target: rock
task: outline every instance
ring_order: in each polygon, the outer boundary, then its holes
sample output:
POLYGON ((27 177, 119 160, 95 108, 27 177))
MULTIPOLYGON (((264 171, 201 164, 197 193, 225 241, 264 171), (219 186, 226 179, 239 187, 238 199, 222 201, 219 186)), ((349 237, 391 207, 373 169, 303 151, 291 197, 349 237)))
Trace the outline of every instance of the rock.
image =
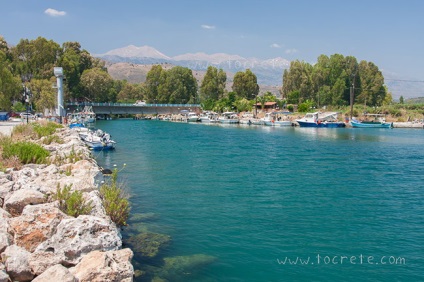
POLYGON ((24 249, 16 245, 12 245, 7 247, 5 251, 1 255, 2 259, 5 264, 6 270, 12 281, 31 281, 34 276, 31 271, 30 267, 28 263, 28 260, 30 253, 24 249))
POLYGON ((56 228, 63 218, 70 218, 57 208, 54 203, 48 203, 33 206, 29 205, 24 208, 22 214, 18 217, 12 218, 10 221, 10 225, 14 232, 14 238, 15 244, 26 249, 28 252, 33 252, 38 245, 51 237, 56 232, 56 228))
POLYGON ((33 280, 31 281, 34 282, 50 282, 54 281, 67 282, 76 282, 78 281, 70 271, 65 267, 59 264, 58 264, 49 268, 44 272, 33 280))
MULTIPOLYGON (((6 178, 1 178, 0 181, 0 198, 3 204, 5 198, 9 193, 13 191, 14 185, 14 181, 9 180, 6 178)), ((1 207, 4 205, 2 204, 0 206, 1 207)))
POLYGON ((4 205, 5 210, 9 212, 13 216, 17 216, 21 214, 23 210, 26 205, 31 205, 40 204, 45 202, 45 195, 40 192, 34 190, 26 189, 20 189, 20 190, 13 192, 10 197, 6 198, 4 205))
POLYGON ((82 215, 77 218, 71 218, 63 219, 57 227, 56 233, 49 239, 42 243, 36 248, 35 252, 52 252, 60 257, 63 257, 65 267, 66 266, 76 265, 80 261, 82 256, 87 254, 92 251, 99 250, 104 251, 115 250, 121 247, 122 243, 120 233, 116 226, 108 220, 88 215, 82 215))
POLYGON ((85 193, 84 195, 87 201, 91 201, 93 208, 90 214, 90 215, 107 219, 109 218, 106 214, 105 209, 103 205, 102 201, 100 197, 99 192, 100 191, 96 190, 88 193, 85 193))
POLYGON ((71 175, 65 177, 61 179, 61 187, 68 186, 72 185, 72 189, 77 189, 84 192, 90 192, 98 188, 98 184, 99 174, 102 175, 99 167, 95 164, 87 160, 81 160, 72 165, 71 175))
POLYGON ((86 255, 77 266, 76 266, 70 270, 80 282, 101 282, 106 281, 115 282, 126 281, 128 282, 133 281, 134 271, 131 261, 134 252, 127 248, 121 250, 104 252, 94 251, 86 255))
POLYGON ((144 232, 129 238, 127 242, 130 247, 138 254, 144 257, 152 258, 156 256, 163 247, 167 246, 172 237, 167 235, 150 232, 144 232))
POLYGON ((170 280, 184 281, 187 274, 191 275, 202 267, 203 267, 216 261, 215 257, 203 254, 193 254, 195 255, 170 257, 164 258, 164 263, 163 267, 157 268, 155 272, 154 271, 154 276, 161 279, 170 280))
POLYGON ((55 265, 60 264, 65 261, 64 260, 64 255, 56 254, 52 252, 34 252, 29 256, 28 260, 30 267, 32 271, 35 275, 39 275, 41 274, 49 268, 55 265))
POLYGON ((0 271, 0 282, 9 282, 10 280, 10 279, 9 275, 5 272, 1 270, 0 271))
POLYGON ((13 237, 10 233, 10 221, 11 215, 7 212, 1 208, 0 209, 0 253, 2 253, 9 245, 13 244, 13 237))

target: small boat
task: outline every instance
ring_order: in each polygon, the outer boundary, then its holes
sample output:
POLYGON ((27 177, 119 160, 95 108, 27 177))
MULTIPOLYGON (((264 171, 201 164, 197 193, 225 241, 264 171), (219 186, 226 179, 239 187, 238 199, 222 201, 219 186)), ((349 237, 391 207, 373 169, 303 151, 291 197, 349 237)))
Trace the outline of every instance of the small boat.
POLYGON ((219 118, 219 122, 225 124, 235 124, 239 123, 239 119, 237 115, 237 113, 233 112, 224 112, 219 118))
POLYGON ((366 120, 362 121, 359 121, 355 119, 352 119, 350 123, 351 123, 352 127, 359 128, 390 128, 394 127, 392 122, 386 122, 384 114, 365 114, 366 120))
POLYGON ((313 113, 308 113, 301 119, 296 120, 300 127, 309 127, 322 128, 320 127, 327 128, 337 128, 344 127, 347 125, 343 122, 338 121, 336 112, 324 113, 319 112, 315 112, 313 113))
POLYGON ((255 118, 253 114, 249 113, 245 113, 239 120, 240 125, 241 124, 254 125, 263 125, 263 121, 261 119, 255 118))
POLYGON ((115 145, 116 143, 113 139, 112 141, 110 134, 107 133, 102 131, 103 130, 97 129, 99 130, 84 132, 79 134, 80 137, 88 147, 94 150, 111 150, 115 149, 115 145))
POLYGON ((197 113, 193 112, 189 112, 187 115, 187 122, 198 122, 199 120, 199 115, 197 113))
POLYGON ((271 113, 266 113, 264 118, 260 119, 262 120, 264 125, 269 126, 278 126, 276 127, 291 126, 292 124, 292 122, 288 119, 285 117, 283 120, 281 117, 277 117, 278 113, 276 112, 269 112, 271 113))
POLYGON ((218 114, 214 112, 205 112, 201 114, 199 118, 200 122, 205 123, 219 123, 218 116, 218 114))

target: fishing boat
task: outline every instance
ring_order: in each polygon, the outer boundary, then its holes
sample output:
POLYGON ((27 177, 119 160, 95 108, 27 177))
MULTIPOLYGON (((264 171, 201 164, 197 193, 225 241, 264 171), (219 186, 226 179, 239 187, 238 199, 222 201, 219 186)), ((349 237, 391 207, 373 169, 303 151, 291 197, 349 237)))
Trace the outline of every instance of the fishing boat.
POLYGON ((365 120, 361 121, 355 120, 357 119, 352 119, 350 122, 352 126, 352 127, 359 128, 390 128, 394 127, 392 122, 386 122, 385 115, 383 114, 365 114, 365 120))
POLYGON ((199 120, 199 115, 197 113, 193 112, 189 112, 187 115, 187 122, 198 122, 199 120))
POLYGON ((287 114, 291 114, 285 112, 282 114, 286 115, 282 118, 281 116, 278 116, 279 112, 271 112, 265 114, 264 118, 260 119, 262 120, 264 125, 269 126, 275 126, 280 127, 287 126, 291 126, 292 124, 291 120, 290 120, 287 118, 287 114))
POLYGON ((225 124, 235 124, 239 123, 239 119, 237 115, 237 113, 233 112, 223 112, 219 118, 219 122, 225 124))
POLYGON ((110 134, 106 133, 101 130, 99 129, 95 131, 81 132, 79 135, 81 139, 87 146, 93 150, 111 150, 115 149, 115 145, 116 143, 113 139, 112 141, 110 134))
POLYGON ((336 112, 320 113, 322 112, 315 112, 313 113, 308 113, 301 119, 296 120, 300 127, 305 127, 326 128, 337 128, 344 127, 347 125, 343 122, 338 121, 336 112))
POLYGON ((214 112, 205 112, 201 114, 199 118, 200 122, 205 123, 219 123, 218 116, 218 114, 214 112))

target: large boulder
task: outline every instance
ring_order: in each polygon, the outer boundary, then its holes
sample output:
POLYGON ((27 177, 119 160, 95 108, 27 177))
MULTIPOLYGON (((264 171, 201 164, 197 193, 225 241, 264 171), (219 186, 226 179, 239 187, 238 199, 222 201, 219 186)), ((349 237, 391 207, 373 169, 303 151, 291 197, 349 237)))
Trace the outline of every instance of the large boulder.
POLYGON ((70 270, 80 282, 101 282, 106 281, 115 282, 128 282, 133 281, 134 271, 131 261, 134 252, 127 248, 121 250, 104 252, 94 251, 85 256, 78 265, 70 270))
POLYGON ((82 215, 77 218, 73 218, 63 219, 57 227, 56 233, 49 239, 42 243, 36 248, 35 252, 52 252, 56 255, 63 258, 63 264, 66 266, 76 265, 81 259, 85 255, 92 251, 99 250, 103 251, 116 250, 120 248, 122 244, 121 235, 117 227, 109 220, 88 215, 82 215))
POLYGON ((78 281, 70 271, 65 267, 59 264, 58 264, 49 268, 44 272, 40 275, 35 278, 32 282, 51 282, 55 281, 66 282, 76 282, 78 281))
POLYGON ((3 207, 5 197, 13 191, 14 187, 14 181, 12 181, 6 178, 0 178, 0 207, 3 207))
POLYGON ((9 212, 13 216, 19 216, 22 212, 25 206, 29 205, 33 205, 40 204, 45 202, 45 197, 43 193, 34 190, 28 189, 21 189, 13 192, 10 197, 6 198, 4 205, 4 209, 9 212))
POLYGON ((0 270, 0 282, 7 282, 11 281, 9 275, 5 272, 2 270, 0 270))
POLYGON ((55 254, 51 251, 47 251, 45 252, 37 252, 31 253, 31 254, 28 259, 28 262, 32 272, 36 275, 39 275, 46 271, 49 268, 53 266, 58 264, 62 264, 64 261, 64 255, 56 254, 55 254))
POLYGON ((33 206, 29 205, 24 208, 22 214, 18 217, 12 218, 10 221, 10 225, 14 233, 14 238, 15 244, 26 249, 28 252, 33 252, 38 245, 51 237, 56 232, 56 228, 63 218, 70 218, 57 208, 54 203, 48 203, 33 206))
POLYGON ((7 212, 1 208, 0 209, 0 253, 1 253, 5 250, 7 246, 11 245, 13 242, 13 237, 10 232, 10 221, 11 215, 7 212))
POLYGON ((2 259, 4 262, 6 269, 6 271, 12 280, 13 281, 31 281, 34 276, 31 271, 28 260, 30 253, 24 249, 16 245, 12 245, 7 247, 5 251, 1 255, 2 259))

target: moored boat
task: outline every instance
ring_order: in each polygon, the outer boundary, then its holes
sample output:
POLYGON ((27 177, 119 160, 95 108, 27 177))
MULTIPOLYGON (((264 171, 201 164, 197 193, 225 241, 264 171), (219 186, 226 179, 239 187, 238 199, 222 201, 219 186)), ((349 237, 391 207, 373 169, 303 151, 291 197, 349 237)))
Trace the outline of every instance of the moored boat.
POLYGON ((385 117, 385 115, 381 114, 365 114, 365 120, 361 121, 355 120, 357 119, 352 119, 350 122, 352 127, 359 128, 392 128, 394 123, 390 122, 386 122, 385 117))
POLYGON ((227 124, 234 124, 239 123, 239 117, 238 119, 237 113, 233 112, 224 112, 219 118, 220 123, 227 124))
POLYGON ((337 128, 344 127, 347 125, 343 122, 338 121, 337 117, 337 113, 333 112, 329 113, 325 113, 315 112, 313 113, 308 113, 301 119, 296 120, 300 127, 305 127, 326 128, 337 128))

